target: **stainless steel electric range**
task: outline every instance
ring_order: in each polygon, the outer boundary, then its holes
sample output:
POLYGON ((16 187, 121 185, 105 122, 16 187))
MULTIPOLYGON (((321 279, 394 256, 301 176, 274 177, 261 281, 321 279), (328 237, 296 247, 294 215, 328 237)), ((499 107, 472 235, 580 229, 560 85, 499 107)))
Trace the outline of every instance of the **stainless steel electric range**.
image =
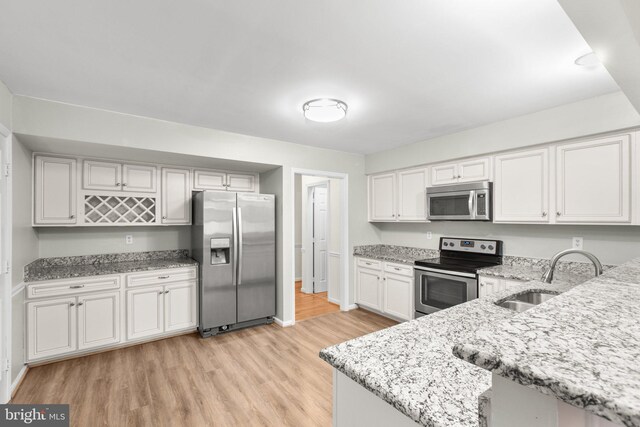
POLYGON ((440 241, 440 257, 416 261, 414 266, 415 276, 415 316, 419 317, 469 301, 478 297, 478 280, 477 271, 483 268, 502 264, 502 241, 497 240, 469 239, 442 237, 440 241))

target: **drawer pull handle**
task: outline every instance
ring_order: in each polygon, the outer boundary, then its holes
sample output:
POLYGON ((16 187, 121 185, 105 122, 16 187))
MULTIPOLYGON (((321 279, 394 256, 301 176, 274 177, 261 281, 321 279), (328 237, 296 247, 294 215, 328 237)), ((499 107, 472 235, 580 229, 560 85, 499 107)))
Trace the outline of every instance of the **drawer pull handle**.
POLYGON ((372 263, 368 262, 366 262, 366 265, 372 265, 372 263))
POLYGON ((82 306, 84 303, 83 302, 79 302, 78 305, 78 306, 82 306))
POLYGON ((77 289, 84 288, 85 285, 73 285, 68 288, 72 289, 77 289))
POLYGON ((400 271, 401 269, 397 267, 395 267, 393 268, 397 271, 400 271))
POLYGON ((171 291, 167 290, 163 293, 167 294, 171 291))
POLYGON ((166 275, 168 276, 159 276, 158 279, 167 279, 171 276, 166 275))
POLYGON ((75 303, 70 303, 70 307, 74 307, 75 305, 75 303))

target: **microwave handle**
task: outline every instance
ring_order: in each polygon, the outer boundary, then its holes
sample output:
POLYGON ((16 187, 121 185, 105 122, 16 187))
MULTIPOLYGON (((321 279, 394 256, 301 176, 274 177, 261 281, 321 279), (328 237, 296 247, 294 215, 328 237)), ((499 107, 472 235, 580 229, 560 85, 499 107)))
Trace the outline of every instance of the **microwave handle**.
POLYGON ((474 210, 474 206, 476 195, 476 191, 470 191, 469 193, 468 206, 469 211, 470 219, 475 219, 476 215, 475 211, 474 210))

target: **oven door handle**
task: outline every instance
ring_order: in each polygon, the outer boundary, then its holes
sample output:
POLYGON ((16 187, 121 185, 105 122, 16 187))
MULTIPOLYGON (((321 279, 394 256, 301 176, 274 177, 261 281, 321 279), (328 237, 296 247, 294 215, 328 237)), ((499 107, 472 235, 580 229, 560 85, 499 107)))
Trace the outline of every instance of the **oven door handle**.
POLYGON ((472 278, 476 278, 476 275, 471 273, 460 272, 447 270, 437 269, 425 267, 421 267, 415 266, 414 269, 417 270, 430 272, 444 275, 448 275, 460 277, 472 278))

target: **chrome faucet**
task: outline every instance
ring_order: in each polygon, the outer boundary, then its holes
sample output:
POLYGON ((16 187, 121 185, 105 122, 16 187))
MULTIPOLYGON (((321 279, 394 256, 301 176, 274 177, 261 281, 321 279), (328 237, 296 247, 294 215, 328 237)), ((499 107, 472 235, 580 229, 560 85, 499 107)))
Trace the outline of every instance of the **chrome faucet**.
POLYGON ((603 272, 603 268, 601 263, 597 257, 589 252, 581 250, 575 249, 568 249, 560 252, 554 255, 551 261, 550 267, 543 275, 541 279, 542 281, 547 283, 551 283, 553 279, 554 270, 559 259, 569 254, 580 254, 584 256, 590 260, 594 264, 595 270, 595 276, 600 276, 603 272))

